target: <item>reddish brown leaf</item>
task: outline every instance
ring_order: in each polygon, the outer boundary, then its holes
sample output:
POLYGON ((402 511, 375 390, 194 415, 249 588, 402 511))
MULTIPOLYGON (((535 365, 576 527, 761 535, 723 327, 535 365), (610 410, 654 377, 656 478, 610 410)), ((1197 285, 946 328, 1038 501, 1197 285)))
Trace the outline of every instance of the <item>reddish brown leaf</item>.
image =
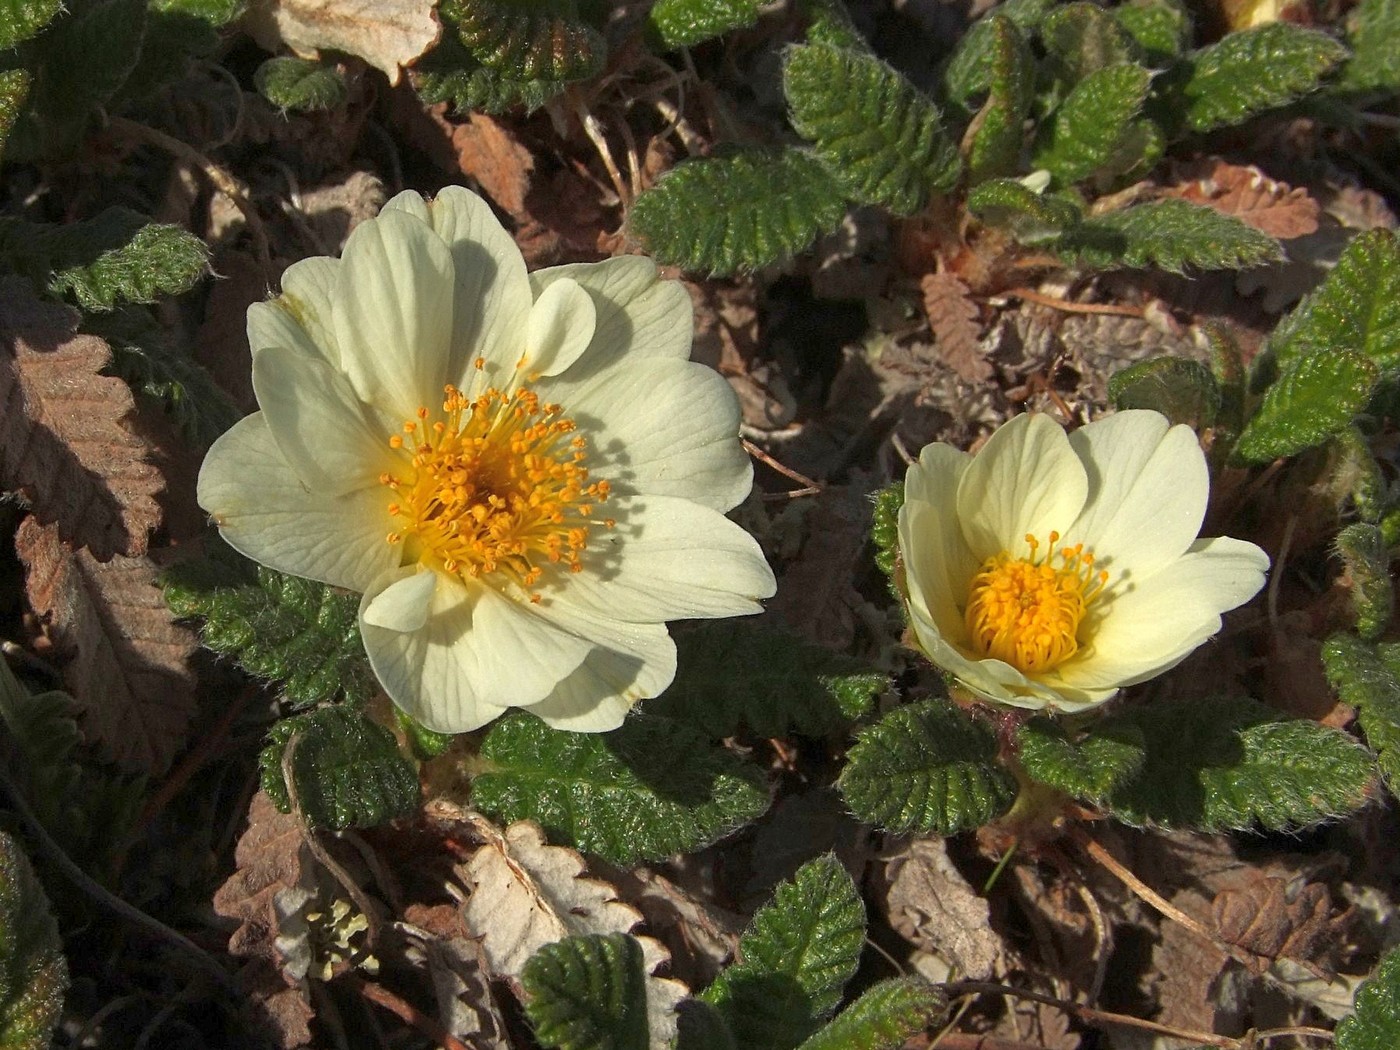
POLYGON ((229 953, 235 956, 275 960, 280 956, 273 943, 278 933, 278 921, 273 900, 281 891, 309 889, 315 885, 311 855, 296 815, 279 813, 266 793, 260 791, 253 797, 248 814, 248 824, 235 849, 235 870, 217 890, 213 899, 214 912, 221 917, 237 920, 240 924, 230 938, 229 953))
POLYGON ((452 139, 461 172, 477 181, 488 196, 519 223, 528 215, 525 200, 530 189, 535 160, 530 151, 508 127, 483 113, 474 113, 464 122, 453 126, 452 139))
POLYGON ((1345 942, 1347 929, 1353 916, 1352 907, 1334 914, 1330 892, 1325 884, 1259 876, 1242 887, 1225 889, 1218 893, 1212 904, 1212 913, 1221 938, 1244 949, 1256 958, 1255 971, 1262 973, 1275 958, 1289 958, 1324 972, 1333 971, 1337 947, 1345 942))
POLYGON ((197 646, 193 633, 175 624, 154 579, 157 569, 148 559, 117 557, 103 564, 86 551, 73 552, 52 528, 27 517, 17 532, 16 547, 28 570, 26 582, 30 604, 46 620, 61 657, 68 659, 63 671, 66 686, 83 707, 83 731, 107 750, 115 764, 132 772, 161 773, 184 744, 195 702, 193 677, 186 663, 197 646))
POLYGON ((1194 177, 1164 191, 1165 195, 1179 197, 1233 216, 1266 234, 1281 239, 1290 239, 1317 232, 1321 206, 1303 188, 1294 188, 1265 176, 1257 167, 1235 165, 1216 159, 1207 165, 1196 165, 1189 173, 1194 177))
POLYGON ((981 351, 981 331, 978 305, 971 299, 969 287, 955 275, 944 273, 928 273, 920 281, 924 307, 933 334, 935 348, 941 360, 968 382, 983 382, 992 376, 991 366, 981 351))
POLYGON ((77 334, 78 314, 66 307, 38 300, 22 278, 0 280, 0 488, 23 491, 40 523, 56 523, 62 538, 73 545, 87 547, 99 561, 117 554, 143 554, 149 532, 160 520, 154 496, 163 484, 141 441, 127 429, 126 418, 134 409, 133 395, 122 380, 97 374, 110 358, 109 346, 97 337, 77 334))

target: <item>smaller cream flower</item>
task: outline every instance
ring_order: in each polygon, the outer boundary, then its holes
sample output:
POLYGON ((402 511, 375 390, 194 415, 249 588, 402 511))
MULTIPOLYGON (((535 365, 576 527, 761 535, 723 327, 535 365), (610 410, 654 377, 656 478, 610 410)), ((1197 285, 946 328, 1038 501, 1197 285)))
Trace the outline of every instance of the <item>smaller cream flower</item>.
POLYGON ((1152 411, 1123 411, 1068 434, 1045 416, 1020 415, 999 428, 975 457, 942 443, 929 444, 907 473, 898 533, 910 619, 919 646, 929 658, 981 698, 1020 707, 1075 712, 1104 703, 1124 687, 1149 679, 1177 664, 1221 628, 1221 615, 1251 599, 1263 586, 1269 558, 1256 545, 1231 538, 1197 539, 1208 499, 1209 476, 1195 432, 1152 411))

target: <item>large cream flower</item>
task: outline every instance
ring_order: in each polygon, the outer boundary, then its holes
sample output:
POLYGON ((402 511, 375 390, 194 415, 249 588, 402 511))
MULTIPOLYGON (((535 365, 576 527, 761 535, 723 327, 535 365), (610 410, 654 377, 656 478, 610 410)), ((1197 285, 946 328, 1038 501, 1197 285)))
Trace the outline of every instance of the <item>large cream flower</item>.
POLYGON ((464 189, 447 188, 430 204, 410 191, 353 231, 340 260, 317 256, 287 269, 280 296, 248 311, 254 387, 261 409, 217 440, 201 468, 197 496, 233 548, 278 570, 364 593, 359 613, 364 644, 375 671, 394 703, 432 730, 455 733, 479 727, 513 707, 525 707, 555 727, 601 732, 618 726, 635 700, 660 694, 675 676, 675 650, 665 620, 755 613, 776 585, 755 540, 723 515, 751 490, 751 465, 738 443, 738 404, 721 376, 688 360, 693 328, 689 295, 642 257, 526 272, 522 255, 483 201, 464 189))
POLYGON ((928 445, 907 473, 898 533, 913 634, 927 656, 984 699, 1022 707, 1077 711, 1103 703, 1124 687, 1153 677, 1178 663, 1221 628, 1221 614, 1249 600, 1264 584, 1269 559, 1256 545, 1229 538, 1197 539, 1207 504, 1209 480, 1205 459, 1193 431, 1151 411, 1123 411, 1068 434, 1045 416, 1020 415, 999 428, 975 457, 942 443, 928 445))

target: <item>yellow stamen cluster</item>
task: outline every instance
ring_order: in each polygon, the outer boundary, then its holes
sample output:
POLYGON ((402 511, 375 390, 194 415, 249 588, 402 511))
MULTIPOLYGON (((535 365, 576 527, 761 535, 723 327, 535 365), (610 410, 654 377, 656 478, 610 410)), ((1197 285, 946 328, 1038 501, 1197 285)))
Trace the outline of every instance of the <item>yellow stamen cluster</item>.
POLYGON ((972 580, 964 619, 974 648, 987 657, 1003 661, 1026 673, 1047 671, 1073 656, 1079 648, 1078 630, 1090 605, 1102 592, 1108 578, 1107 572, 1093 570, 1094 555, 1084 551, 1082 544, 1055 549, 1061 535, 1051 531, 1045 556, 1039 554, 1040 543, 1030 534, 1025 537, 1031 549, 1029 558, 1014 558, 1004 551, 986 560, 972 580))
POLYGON ((440 419, 429 423, 430 410, 423 408, 388 440, 391 448, 409 453, 402 470, 379 478, 395 494, 388 512, 402 524, 387 537, 389 544, 404 544, 404 562, 419 561, 466 578, 499 574, 530 591, 551 565, 580 573, 591 526, 615 524, 592 519, 593 504, 608 500, 609 482, 590 482, 586 466, 586 441, 557 404, 545 404, 526 386, 507 393, 490 387, 473 400, 448 385, 440 419))

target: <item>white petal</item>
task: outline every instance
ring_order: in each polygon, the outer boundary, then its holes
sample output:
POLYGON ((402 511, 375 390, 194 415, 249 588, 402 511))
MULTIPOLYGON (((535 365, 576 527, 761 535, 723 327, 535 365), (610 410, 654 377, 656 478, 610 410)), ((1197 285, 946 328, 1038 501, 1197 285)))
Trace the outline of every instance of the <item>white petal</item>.
POLYGON ((671 684, 676 670, 676 653, 674 644, 663 625, 625 625, 629 636, 624 648, 599 647, 593 650, 578 669, 562 681, 548 697, 527 709, 555 728, 579 732, 605 732, 617 728, 637 701, 658 695, 671 684))
POLYGON ((335 366, 339 366, 340 354, 333 328, 332 302, 340 260, 319 256, 302 260, 287 267, 281 278, 282 294, 266 304, 255 304, 249 309, 248 330, 250 345, 254 353, 268 346, 280 345, 316 353, 335 366), (266 314, 269 309, 279 312, 281 316, 265 316, 255 319, 254 314, 266 314), (289 333, 284 326, 289 321, 296 331, 289 333))
POLYGON ((285 458, 308 488, 333 496, 371 485, 390 464, 386 435, 374 426, 347 378, 323 360, 281 347, 268 347, 254 355, 253 384, 263 416, 285 458))
POLYGON ((1209 472, 1195 432, 1183 425, 1170 427, 1166 418, 1153 411, 1137 410, 1121 412, 1090 424, 1068 436, 1071 445, 1085 466, 1090 493, 1079 519, 1065 534, 1069 543, 1083 543, 1095 555, 1096 567, 1108 571, 1113 579, 1146 578, 1180 557, 1198 535, 1208 502, 1209 472))
POLYGON ((209 512, 228 544, 248 557, 273 569, 356 591, 364 591, 398 561, 399 553, 384 540, 392 525, 383 488, 377 485, 338 497, 309 492, 286 463, 261 412, 244 418, 216 441, 206 456, 198 478, 197 496, 200 506, 209 512))
POLYGON ((1044 545, 1051 530, 1064 534, 1082 510, 1088 489, 1084 468, 1070 446, 1063 429, 1044 415, 1021 415, 1001 426, 988 440, 963 475, 958 492, 957 507, 964 534, 975 557, 986 558, 1004 550, 1019 558, 1029 554, 1025 535, 1033 535, 1044 545))
POLYGON ((484 585, 467 586, 454 578, 442 577, 435 588, 426 623, 417 631, 403 633, 366 623, 363 614, 376 596, 368 592, 362 604, 362 637, 374 672, 395 704, 423 725, 437 732, 458 733, 473 730, 499 716, 507 708, 538 703, 582 663, 594 646, 559 629, 517 602, 484 585))
POLYGON ((361 615, 365 623, 397 632, 410 632, 419 630, 427 621, 438 580, 437 573, 430 571, 414 571, 410 569, 366 602, 361 615))
POLYGON ((1019 707, 1040 709, 1057 699, 1055 693, 1028 679, 1013 667, 1000 661, 987 659, 975 659, 943 637, 936 626, 923 610, 911 605, 909 609, 911 622, 918 645, 935 665, 950 673, 975 694, 987 700, 1019 707))
POLYGON ((429 206, 420 193, 412 190, 404 190, 397 194, 383 205, 380 213, 392 211, 401 211, 422 222, 431 226, 432 220, 429 206))
POLYGON ((956 493, 961 478, 973 459, 945 444, 931 444, 922 451, 919 462, 906 471, 906 498, 898 519, 899 543, 911 602, 920 603, 945 638, 965 646, 969 640, 963 617, 970 583, 979 563, 966 544, 956 514, 956 493))
POLYGON ((956 518, 956 486, 963 472, 973 459, 971 455, 945 443, 937 442, 925 446, 920 452, 919 461, 906 471, 905 484, 905 499, 931 503, 945 515, 956 518))
POLYGON ((732 389, 713 369, 687 361, 654 358, 625 363, 578 384, 567 375, 538 387, 542 399, 559 402, 590 442, 588 466, 595 480, 607 479, 620 493, 637 492, 680 497, 726 512, 746 498, 752 486, 753 465, 739 442, 739 405, 732 389))
POLYGON ((621 256, 595 263, 573 264, 539 270, 529 275, 536 297, 557 280, 567 278, 576 281, 593 296, 597 317, 595 331, 590 347, 570 371, 579 379, 594 375, 624 359, 634 361, 649 357, 688 358, 693 335, 693 309, 688 291, 679 282, 659 279, 654 262, 639 256, 621 256))
POLYGON ((408 420, 419 407, 438 404, 447 381, 453 318, 454 265, 446 244, 426 224, 397 209, 361 223, 350 236, 343 254, 333 305, 334 328, 342 357, 342 365, 360 398, 408 420))
POLYGON ((672 619, 721 617, 762 612, 759 600, 773 595, 777 583, 756 541, 746 531, 717 512, 686 500, 648 495, 622 501, 612 510, 618 520, 614 529, 593 531, 583 561, 584 571, 563 577, 556 592, 546 588, 543 599, 545 606, 557 602, 599 617, 631 623, 657 623, 672 619))
POLYGON ((526 373, 553 376, 567 369, 588 346, 593 336, 596 319, 596 311, 591 297, 574 280, 562 279, 550 284, 535 302, 528 317, 524 361, 522 367, 526 373))

